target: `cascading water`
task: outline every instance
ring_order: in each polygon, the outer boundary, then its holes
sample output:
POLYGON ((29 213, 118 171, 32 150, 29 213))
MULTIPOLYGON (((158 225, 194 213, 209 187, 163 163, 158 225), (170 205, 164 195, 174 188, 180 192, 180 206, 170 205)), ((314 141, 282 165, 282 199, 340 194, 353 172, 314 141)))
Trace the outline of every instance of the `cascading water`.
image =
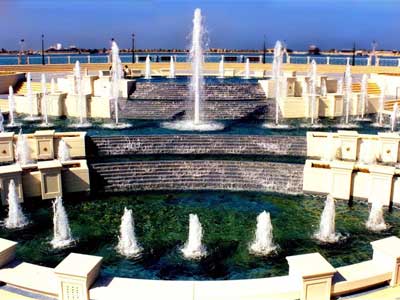
POLYGON ((393 110, 390 116, 391 127, 391 131, 394 132, 396 129, 397 124, 398 108, 398 103, 395 103, 393 107, 393 110))
POLYGON ((117 247, 117 251, 122 255, 126 257, 131 258, 137 257, 141 254, 142 248, 138 243, 135 236, 134 225, 134 221, 132 215, 132 210, 124 208, 124 213, 121 219, 120 232, 119 241, 117 247))
POLYGON ((245 67, 245 72, 244 79, 250 79, 250 62, 249 58, 246 58, 245 67))
POLYGON ((383 214, 383 207, 381 201, 378 199, 373 199, 372 204, 368 220, 366 223, 366 227, 370 230, 375 231, 382 231, 388 229, 388 225, 385 222, 383 214))
POLYGON ((224 68, 224 57, 222 54, 221 59, 219 63, 219 75, 218 77, 222 79, 224 78, 224 73, 225 75, 224 68))
POLYGON ((165 122, 161 126, 171 129, 179 130, 202 131, 211 131, 223 129, 223 125, 215 122, 205 122, 201 115, 201 106, 203 95, 204 85, 203 74, 204 50, 203 52, 204 34, 204 28, 202 22, 201 10, 197 8, 194 13, 192 39, 192 44, 190 52, 190 57, 192 69, 192 73, 190 85, 190 95, 194 98, 193 119, 173 122, 165 122))
POLYGON ((22 129, 20 129, 20 130, 17 141, 16 148, 16 158, 17 162, 21 165, 26 165, 32 162, 30 152, 29 146, 26 135, 22 135, 22 129))
POLYGON ((170 65, 169 74, 168 78, 171 78, 172 79, 176 77, 175 70, 175 63, 174 58, 172 55, 170 58, 170 65))
POLYGON ((309 115, 311 119, 311 124, 315 124, 316 107, 317 97, 316 93, 317 79, 317 65, 315 61, 316 60, 312 60, 311 65, 311 69, 309 75, 309 115))
POLYGON ((151 76, 151 64, 150 57, 151 56, 147 55, 145 63, 145 79, 149 79, 153 78, 151 76))
POLYGON ((8 205, 8 216, 5 220, 4 223, 6 228, 10 229, 14 229, 21 228, 27 225, 29 222, 28 220, 23 213, 22 209, 19 202, 20 202, 18 194, 17 188, 13 179, 9 181, 8 191, 8 195, 7 199, 8 205))
POLYGON ((352 82, 351 67, 349 63, 346 65, 345 78, 345 91, 344 95, 345 111, 345 124, 349 124, 350 106, 352 98, 352 82))
POLYGON ((265 256, 275 251, 277 247, 273 244, 273 229, 270 217, 270 214, 264 211, 258 215, 257 220, 257 227, 255 233, 255 239, 251 245, 249 249, 251 253, 258 255, 265 256))
POLYGON ((65 248, 75 241, 72 236, 67 214, 63 205, 62 197, 58 197, 54 200, 53 205, 53 238, 50 244, 55 248, 65 248))
POLYGON ((320 241, 326 243, 335 243, 340 239, 341 235, 336 233, 335 228, 335 203, 334 198, 329 194, 326 199, 325 206, 321 216, 319 231, 314 234, 314 237, 320 241))
POLYGON ((62 138, 59 143, 58 148, 57 157, 59 161, 64 162, 71 160, 70 154, 68 146, 64 140, 62 138))
POLYGON ((110 97, 110 101, 114 100, 114 107, 115 123, 107 124, 103 124, 102 127, 109 129, 125 129, 131 127, 131 124, 125 123, 121 123, 119 120, 119 104, 120 86, 120 82, 122 79, 122 73, 123 73, 121 60, 119 54, 119 48, 116 42, 114 41, 112 42, 111 51, 112 62, 111 73, 111 80, 110 97))
POLYGON ((202 257, 206 256, 207 252, 205 248, 202 244, 202 240, 203 232, 201 224, 196 214, 189 214, 189 231, 188 240, 184 246, 181 250, 184 256, 189 259, 199 259, 202 257))

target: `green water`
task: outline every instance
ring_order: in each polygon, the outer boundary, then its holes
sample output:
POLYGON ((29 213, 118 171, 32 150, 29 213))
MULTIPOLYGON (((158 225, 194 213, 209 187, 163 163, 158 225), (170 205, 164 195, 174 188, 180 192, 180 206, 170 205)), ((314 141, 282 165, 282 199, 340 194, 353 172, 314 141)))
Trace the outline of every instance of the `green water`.
MULTIPOLYGON (((102 272, 106 275, 136 278, 198 280, 255 278, 283 275, 287 275, 288 267, 285 256, 319 251, 336 267, 371 259, 372 252, 369 242, 391 235, 400 236, 400 211, 385 212, 386 221, 392 225, 391 229, 384 233, 370 233, 364 225, 368 217, 368 208, 366 204, 356 203, 350 208, 345 202, 337 202, 336 220, 337 231, 349 236, 343 243, 329 246, 320 244, 312 238, 313 233, 317 230, 324 200, 320 198, 297 197, 247 192, 151 192, 126 195, 102 196, 90 199, 76 197, 64 200, 72 231, 77 243, 69 249, 53 250, 49 243, 52 237, 52 212, 50 203, 45 201, 38 203, 25 204, 24 209, 31 221, 31 226, 15 232, 0 228, 0 236, 19 242, 17 253, 18 258, 27 262, 54 267, 71 252, 104 256, 102 272), (279 246, 278 254, 266 258, 249 255, 248 246, 253 239, 257 215, 264 210, 270 211, 274 230, 274 240, 279 246), (124 207, 132 208, 135 221, 137 239, 145 250, 139 259, 126 259, 117 254, 115 250, 118 239, 120 220, 124 207), (190 213, 197 213, 204 230, 204 242, 208 251, 208 256, 200 261, 189 261, 183 258, 179 249, 186 242, 188 229, 188 217, 190 213)), ((5 218, 6 208, 1 210, 0 218, 5 218)))

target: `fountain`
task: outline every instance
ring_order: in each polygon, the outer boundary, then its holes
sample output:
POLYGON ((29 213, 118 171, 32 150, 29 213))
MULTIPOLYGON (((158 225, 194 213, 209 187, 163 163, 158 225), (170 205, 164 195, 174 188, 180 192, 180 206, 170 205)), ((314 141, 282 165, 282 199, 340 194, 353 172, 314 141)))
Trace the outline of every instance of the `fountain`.
POLYGON ((82 77, 81 72, 80 63, 78 60, 75 62, 74 73, 74 94, 76 95, 77 105, 78 109, 79 107, 79 123, 75 124, 72 124, 71 127, 78 128, 88 128, 92 126, 91 123, 87 122, 86 117, 86 113, 87 109, 86 104, 86 99, 82 91, 82 77))
POLYGON ((224 57, 222 54, 221 59, 219 63, 219 74, 218 78, 223 79, 224 77, 225 72, 224 71, 224 57))
POLYGON ((16 148, 16 158, 17 162, 21 165, 26 165, 32 162, 30 152, 30 150, 26 135, 22 135, 22 129, 20 129, 17 141, 16 148))
POLYGON ((124 209, 124 213, 121 219, 120 232, 119 241, 117 247, 117 251, 122 255, 129 258, 134 258, 140 256, 142 249, 138 243, 135 236, 134 225, 134 221, 132 215, 132 210, 125 208, 124 209))
POLYGON ((315 238, 324 243, 336 243, 341 237, 341 235, 335 232, 335 201, 333 197, 329 194, 326 199, 325 206, 321 216, 319 231, 313 235, 315 238))
POLYGON ((42 109, 43 121, 42 123, 37 126, 39 127, 48 128, 53 127, 53 124, 48 122, 48 112, 47 99, 47 95, 46 78, 44 73, 42 73, 41 77, 42 97, 42 106, 41 104, 42 109))
POLYGON ((8 190, 8 195, 7 199, 8 205, 8 216, 4 222, 6 228, 11 229, 15 229, 25 227, 29 223, 28 220, 23 213, 22 209, 20 205, 20 200, 18 194, 17 188, 13 179, 11 179, 9 183, 8 190))
POLYGON ((205 248, 202 244, 202 240, 203 232, 202 227, 196 214, 189 214, 189 231, 188 240, 184 246, 181 250, 184 256, 189 259, 199 259, 206 256, 207 252, 205 248))
POLYGON ((173 79, 176 77, 175 70, 175 63, 174 58, 172 55, 170 58, 170 65, 169 74, 168 78, 173 79))
POLYGON ((337 94, 342 95, 343 93, 343 79, 341 78, 337 80, 337 94))
POLYGON ((383 111, 384 111, 385 93, 385 88, 382 88, 381 91, 379 98, 379 105, 377 117, 377 122, 372 124, 371 125, 371 126, 376 127, 386 127, 383 123, 384 116, 383 111))
POLYGON ((309 115, 311 119, 311 124, 313 125, 315 121, 315 115, 319 115, 315 113, 317 108, 316 106, 317 98, 316 92, 317 78, 317 65, 314 59, 313 59, 311 63, 311 69, 309 75, 309 115))
POLYGON ((204 35, 204 28, 202 22, 201 10, 197 8, 194 13, 192 39, 192 44, 190 52, 190 56, 192 68, 192 73, 190 87, 190 94, 194 99, 193 120, 184 120, 173 122, 164 122, 162 126, 169 129, 196 131, 207 131, 222 130, 224 126, 220 123, 208 121, 206 123, 201 116, 201 106, 203 95, 204 84, 203 77, 203 69, 204 55, 203 51, 204 35))
POLYGON ((255 233, 255 239, 251 245, 249 249, 251 253, 262 256, 266 256, 275 251, 277 247, 273 244, 273 232, 272 234, 273 229, 270 217, 270 213, 264 211, 258 215, 257 220, 257 227, 255 233))
POLYGON ((111 47, 112 57, 111 80, 110 101, 114 100, 114 105, 115 123, 103 124, 102 127, 109 129, 123 129, 130 128, 132 125, 128 123, 121 123, 119 120, 119 105, 118 103, 120 91, 120 83, 122 76, 122 64, 119 55, 119 48, 116 42, 114 40, 111 47))
POLYGON ((371 119, 366 117, 365 116, 366 113, 368 113, 368 76, 367 74, 363 74, 361 84, 360 103, 360 117, 356 120, 359 121, 371 121, 371 119))
POLYGON ((29 102, 30 108, 30 115, 24 118, 25 121, 32 122, 39 121, 41 118, 38 116, 34 116, 34 104, 32 91, 31 80, 31 74, 29 71, 27 74, 27 97, 29 102))
POLYGON ((57 196, 53 203, 53 226, 54 230, 53 237, 52 241, 50 242, 54 249, 65 248, 75 241, 72 236, 67 214, 63 205, 62 197, 57 196))
POLYGON ((9 86, 8 104, 9 108, 9 122, 6 126, 6 127, 11 128, 19 127, 23 124, 19 123, 16 123, 15 120, 14 111, 15 113, 15 103, 13 87, 11 86, 9 86))
POLYGON ((393 107, 393 110, 390 116, 391 130, 391 132, 394 132, 396 129, 397 124, 398 108, 398 103, 396 102, 393 107))
POLYGON ((150 57, 151 56, 147 55, 145 63, 145 79, 149 79, 153 78, 151 76, 151 64, 150 57))
POLYGON ((321 84, 320 93, 322 97, 326 97, 327 95, 327 91, 326 80, 324 79, 322 79, 321 84))
POLYGON ((62 138, 59 143, 58 148, 57 157, 59 161, 64 162, 71 160, 70 154, 68 146, 64 140, 62 138))
POLYGON ((382 231, 388 229, 388 225, 385 222, 383 215, 383 207, 381 201, 378 200, 380 199, 373 199, 372 204, 368 220, 366 223, 366 226, 369 230, 374 231, 382 231))
POLYGON ((243 78, 246 79, 250 79, 250 63, 249 58, 246 58, 245 69, 245 74, 243 78))

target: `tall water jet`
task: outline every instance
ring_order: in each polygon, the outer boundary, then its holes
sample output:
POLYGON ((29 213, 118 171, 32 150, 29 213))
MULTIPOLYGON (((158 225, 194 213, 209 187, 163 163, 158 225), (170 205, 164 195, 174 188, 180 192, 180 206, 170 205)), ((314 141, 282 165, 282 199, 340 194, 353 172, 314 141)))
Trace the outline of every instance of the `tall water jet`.
POLYGON ((80 62, 77 60, 75 64, 73 72, 74 78, 74 93, 76 98, 78 110, 79 110, 79 123, 75 124, 72 124, 71 127, 80 128, 87 128, 91 127, 91 124, 86 121, 86 113, 87 109, 86 104, 86 99, 83 93, 82 75, 81 71, 80 62))
POLYGON ((316 110, 317 94, 316 96, 317 76, 317 65, 315 61, 316 60, 312 60, 311 65, 311 69, 309 75, 309 115, 311 119, 311 124, 314 124, 315 120, 316 110))
POLYGON ((343 79, 341 78, 337 80, 337 94, 342 95, 343 93, 343 79))
POLYGON ((24 120, 30 122, 32 122, 37 121, 41 119, 40 117, 36 115, 37 116, 34 115, 36 110, 35 111, 34 105, 35 105, 32 91, 31 78, 31 74, 29 71, 26 76, 27 80, 26 82, 27 86, 27 98, 29 103, 30 111, 30 112, 29 116, 25 117, 24 120))
POLYGON ((30 152, 30 150, 26 135, 22 135, 22 130, 21 128, 18 137, 16 147, 16 158, 17 162, 21 165, 26 165, 32 162, 30 152))
POLYGON ((340 238, 340 234, 337 234, 335 230, 335 202, 333 197, 329 194, 326 199, 325 206, 321 216, 319 231, 314 234, 314 237, 320 241, 326 243, 333 243, 337 242, 340 238))
POLYGON ((366 223, 366 227, 370 230, 375 231, 382 231, 388 229, 388 226, 385 222, 383 214, 383 206, 380 200, 375 198, 372 202, 372 204, 368 220, 366 223))
POLYGON ((189 233, 187 242, 181 250, 184 256, 189 259, 199 259, 202 257, 206 256, 207 252, 205 248, 202 244, 202 240, 203 232, 201 224, 196 214, 189 214, 189 233))
POLYGON ((264 211, 258 215, 257 220, 257 227, 255 233, 255 239, 251 244, 249 249, 251 253, 258 255, 265 256, 276 250, 276 247, 273 242, 273 229, 271 221, 270 214, 264 211))
POLYGON ((43 120, 39 127, 45 127, 45 128, 54 126, 52 125, 54 124, 49 123, 48 116, 48 111, 47 94, 46 77, 44 73, 42 73, 41 78, 41 85, 42 95, 41 104, 43 120))
POLYGON ((391 131, 394 132, 396 129, 397 124, 398 108, 398 103, 396 102, 393 107, 393 110, 390 116, 391 127, 391 131))
POLYGON ((129 258, 138 257, 142 250, 141 246, 138 243, 135 236, 134 225, 134 221, 132 215, 132 210, 124 208, 124 213, 121 219, 120 232, 119 241, 117 247, 117 251, 122 255, 129 258))
POLYGON ((6 228, 10 229, 14 229, 21 228, 25 226, 29 223, 28 220, 23 213, 22 209, 20 205, 20 200, 18 194, 17 188, 13 179, 11 179, 9 183, 8 190, 8 195, 7 199, 8 205, 8 216, 4 222, 6 228))
POLYGON ((205 122, 202 116, 201 106, 203 95, 204 86, 203 73, 203 69, 204 55, 203 51, 204 37, 204 28, 202 22, 201 10, 197 8, 194 13, 192 39, 192 45, 190 51, 190 57, 192 69, 192 73, 190 85, 190 96, 194 98, 193 119, 191 120, 187 120, 172 122, 166 122, 161 125, 167 128, 178 130, 209 131, 219 130, 223 129, 223 125, 216 122, 209 121, 205 122))
POLYGON ((274 52, 273 64, 272 69, 272 79, 274 80, 275 86, 274 90, 275 104, 275 125, 279 125, 279 103, 282 99, 281 98, 283 93, 282 93, 283 71, 282 67, 283 61, 283 50, 282 43, 278 40, 275 45, 274 52))
POLYGON ((244 79, 250 79, 250 62, 249 58, 246 58, 245 67, 245 72, 244 79))
POLYGON ((15 105, 13 88, 14 87, 10 86, 9 87, 8 103, 9 109, 9 122, 8 126, 11 127, 15 127, 16 125, 14 119, 15 105))
POLYGON ((352 82, 351 67, 349 63, 346 65, 345 78, 345 91, 344 95, 345 111, 345 124, 349 124, 349 120, 350 108, 352 97, 352 82))
POLYGON ((147 55, 145 63, 145 79, 149 79, 153 78, 151 76, 151 64, 150 57, 151 56, 147 55))
POLYGON ((54 78, 51 78, 51 88, 50 90, 51 94, 55 94, 56 92, 56 86, 54 78))
POLYGON ((51 242, 52 248, 63 248, 68 246, 75 241, 72 236, 68 218, 67 214, 63 205, 62 198, 58 196, 53 202, 53 238, 51 242))
POLYGON ((360 116, 362 120, 368 110, 368 76, 365 74, 363 74, 361 84, 360 103, 361 109, 360 116))
POLYGON ((59 161, 64 162, 71 160, 70 153, 68 146, 64 140, 62 138, 59 143, 58 148, 57 157, 59 161))
POLYGON ((225 75, 224 68, 224 57, 222 54, 221 59, 219 63, 219 75, 218 77, 222 79, 224 78, 224 73, 225 75))
POLYGON ((326 97, 327 95, 327 90, 326 81, 327 80, 323 79, 322 78, 321 83, 320 93, 322 97, 326 97))
POLYGON ((384 102, 385 97, 384 90, 385 89, 382 89, 379 98, 379 104, 378 121, 378 126, 383 126, 383 120, 384 102))
POLYGON ((168 78, 171 78, 172 79, 176 77, 175 70, 175 63, 174 58, 172 55, 170 58, 170 63, 169 74, 168 78))

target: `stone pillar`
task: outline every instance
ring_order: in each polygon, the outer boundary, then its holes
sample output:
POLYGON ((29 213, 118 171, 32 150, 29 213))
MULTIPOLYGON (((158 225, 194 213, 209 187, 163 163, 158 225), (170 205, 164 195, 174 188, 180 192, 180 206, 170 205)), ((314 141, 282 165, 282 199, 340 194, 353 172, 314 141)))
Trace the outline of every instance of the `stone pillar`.
POLYGON ((395 167, 386 166, 378 165, 374 165, 369 168, 370 174, 370 184, 369 186, 370 190, 369 195, 368 202, 371 203, 376 199, 381 201, 382 205, 386 206, 390 206, 392 188, 393 182, 393 176, 395 171, 395 167))
POLYGON ((58 300, 90 300, 89 289, 98 276, 100 269, 102 257, 87 255, 71 253, 55 268, 55 274, 58 280, 58 285, 59 293, 58 300))
POLYGON ((53 139, 55 131, 53 130, 45 130, 41 131, 37 131, 33 134, 36 140, 36 150, 37 160, 47 160, 54 159, 54 150, 53 139))
POLYGON ((341 159, 346 160, 352 161, 356 161, 358 157, 358 141, 359 137, 357 131, 353 131, 339 130, 338 132, 339 138, 341 141, 341 159))
POLYGON ((0 176, 1 200, 3 205, 8 205, 7 200, 9 188, 9 184, 11 180, 14 180, 17 190, 20 202, 23 202, 23 195, 22 182, 21 177, 22 169, 19 164, 14 164, 16 165, 12 165, 2 166, 0 168, 0 176))
POLYGON ((388 269, 388 271, 392 273, 390 284, 392 286, 396 286, 400 285, 400 238, 393 236, 386 238, 372 242, 371 243, 373 250, 373 261, 377 262, 377 265, 388 269))
POLYGON ((62 164, 57 160, 51 160, 53 161, 38 162, 38 168, 40 172, 41 178, 41 189, 42 199, 53 199, 58 196, 62 196, 62 183, 61 174, 62 164))
POLYGON ((380 145, 380 159, 385 163, 397 163, 398 160, 399 146, 400 135, 396 133, 382 133, 384 132, 378 133, 378 134, 380 145))
POLYGON ((289 276, 301 286, 301 293, 300 300, 330 300, 331 296, 332 278, 336 270, 319 253, 312 253, 310 254, 306 254, 286 257, 289 265, 289 276))
POLYGON ((14 150, 13 143, 14 133, 12 132, 3 132, 1 133, 0 134, 0 162, 13 162, 14 160, 14 150))
POLYGON ((17 242, 15 242, 1 238, 0 239, 0 268, 6 265, 12 261, 15 257, 17 242))
POLYGON ((331 165, 331 194, 334 198, 338 199, 349 200, 351 195, 352 173, 354 167, 354 163, 350 162, 340 161, 332 161, 330 167, 331 165))

